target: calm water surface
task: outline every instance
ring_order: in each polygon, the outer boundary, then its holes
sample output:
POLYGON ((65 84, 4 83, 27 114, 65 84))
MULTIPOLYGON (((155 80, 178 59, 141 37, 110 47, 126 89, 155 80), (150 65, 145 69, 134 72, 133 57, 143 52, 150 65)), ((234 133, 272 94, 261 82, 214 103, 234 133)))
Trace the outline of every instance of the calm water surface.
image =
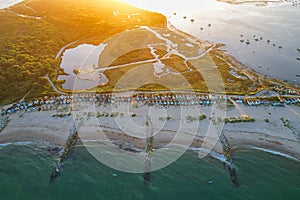
POLYGON ((176 28, 193 35, 203 40, 207 40, 226 44, 226 49, 241 62, 246 65, 263 74, 276 78, 300 84, 300 78, 295 75, 300 73, 300 61, 296 59, 300 54, 297 50, 300 46, 300 6, 292 6, 289 4, 278 6, 281 4, 273 4, 268 7, 258 7, 254 5, 231 5, 213 0, 174 0, 170 1, 150 0, 127 0, 127 2, 139 7, 161 13, 167 16, 169 20, 176 28), (245 40, 249 39, 250 43, 249 45, 240 42, 241 38, 245 40), (260 41, 254 41, 257 37, 260 41), (194 18, 195 22, 189 20, 194 18), (188 19, 183 19, 184 15, 188 19), (210 28, 207 24, 211 24, 210 28), (270 39, 270 43, 266 42, 270 39), (281 50, 278 46, 282 46, 281 50))
POLYGON ((1 162, 0 169, 0 199, 127 199, 131 200, 138 199, 241 199, 286 199, 295 200, 300 198, 300 163, 281 157, 262 152, 245 150, 236 152, 233 156, 233 161, 238 168, 238 175, 240 180, 241 186, 237 187, 231 183, 228 172, 219 161, 212 158, 199 159, 195 153, 188 152, 173 164, 168 167, 153 173, 151 186, 147 186, 143 184, 143 178, 141 174, 130 174, 116 171, 100 163, 92 157, 84 147, 77 147, 73 148, 69 157, 65 162, 62 173, 55 182, 50 183, 49 178, 51 171, 55 165, 55 158, 46 153, 40 149, 28 146, 11 146, 0 149, 0 158, 1 162), (213 180, 213 184, 209 185, 205 184, 209 180, 213 180), (112 176, 113 173, 117 173, 117 177, 112 176))

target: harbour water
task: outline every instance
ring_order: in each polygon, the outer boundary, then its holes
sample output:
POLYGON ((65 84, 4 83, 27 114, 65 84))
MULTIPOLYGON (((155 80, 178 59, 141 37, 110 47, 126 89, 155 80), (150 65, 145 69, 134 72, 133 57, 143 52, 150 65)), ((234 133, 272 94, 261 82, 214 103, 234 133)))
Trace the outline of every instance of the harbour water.
POLYGON ((101 53, 104 49, 106 45, 102 44, 96 46, 89 44, 82 44, 74 48, 65 50, 62 56, 62 61, 60 66, 64 69, 64 72, 68 75, 62 75, 57 78, 60 80, 65 80, 63 87, 64 89, 73 90, 80 90, 94 87, 100 84, 106 83, 108 81, 106 77, 103 73, 99 74, 95 74, 95 75, 93 80, 86 80, 77 78, 74 72, 79 66, 84 69, 88 71, 89 70, 93 70, 98 64, 98 60, 101 53))
POLYGON ((195 153, 189 152, 185 153, 181 158, 167 168, 152 173, 152 180, 149 186, 143 184, 143 174, 132 174, 116 171, 100 163, 90 155, 86 149, 78 146, 73 148, 67 160, 64 162, 63 169, 60 175, 54 182, 50 182, 50 176, 51 172, 55 166, 56 158, 36 147, 30 146, 11 145, 0 149, 0 156, 1 163, 0 168, 0 195, 1 199, 128 199, 132 200, 139 199, 220 199, 285 199, 294 200, 299 199, 300 195, 300 163, 280 156, 254 150, 240 150, 233 154, 233 161, 238 168, 238 175, 240 182, 240 187, 234 186, 230 180, 228 170, 216 159, 209 157, 200 160, 195 153), (212 184, 207 184, 208 181, 212 181, 212 184))
POLYGON ((3 9, 14 5, 23 1, 25 0, 0 0, 0 9, 3 9))
POLYGON ((272 3, 267 6, 257 6, 254 4, 231 5, 213 0, 184 0, 163 1, 157 0, 123 0, 135 6, 145 9, 161 13, 168 17, 169 22, 178 29, 195 36, 202 40, 206 40, 226 44, 226 48, 230 54, 237 58, 240 62, 260 73, 275 78, 288 81, 296 84, 300 84, 300 78, 295 75, 300 72, 300 61, 296 59, 300 54, 298 50, 300 43, 300 29, 299 25, 300 13, 300 5, 295 6, 290 2, 272 3), (248 39, 250 44, 245 44, 248 39), (192 23, 191 19, 195 20, 192 23), (244 42, 239 41, 244 39, 244 42))
MULTIPOLYGON (((260 73, 281 80, 286 80, 295 84, 300 85, 300 77, 296 75, 300 73, 300 61, 296 58, 300 57, 300 52, 296 49, 300 47, 300 29, 299 25, 300 13, 300 2, 296 1, 298 6, 293 6, 295 1, 284 1, 280 3, 270 3, 266 6, 256 6, 255 3, 250 4, 232 5, 214 0, 184 0, 161 1, 159 0, 120 0, 131 4, 140 8, 157 12, 164 14, 168 19, 168 21, 178 29, 195 36, 202 40, 206 40, 226 44, 226 48, 230 54, 237 58, 238 61, 260 73), (250 45, 245 44, 249 40, 250 45), (192 23, 191 19, 195 20, 192 23)), ((23 0, 2 0, 0 3, 0 9, 8 7, 23 0)), ((71 88, 73 78, 69 83, 65 83, 65 88, 71 88)), ((79 47, 79 53, 75 53, 74 58, 81 52, 79 47)))

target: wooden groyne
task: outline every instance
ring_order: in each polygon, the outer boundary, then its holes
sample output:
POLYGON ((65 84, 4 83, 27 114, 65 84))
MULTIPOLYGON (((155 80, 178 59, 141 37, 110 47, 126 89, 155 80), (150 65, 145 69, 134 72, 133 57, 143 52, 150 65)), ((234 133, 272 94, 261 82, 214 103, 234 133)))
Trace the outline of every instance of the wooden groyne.
POLYGON ((70 138, 69 136, 69 138, 64 149, 64 151, 60 159, 60 162, 63 162, 65 160, 69 153, 71 147, 76 144, 76 143, 78 136, 77 130, 70 138))
POLYGON ((220 142, 222 143, 223 149, 223 153, 226 157, 226 161, 230 162, 231 160, 231 155, 230 157, 231 152, 229 143, 225 135, 222 133, 220 136, 220 142))
POLYGON ((64 148, 64 150, 58 162, 57 161, 57 165, 52 172, 50 177, 51 181, 54 181, 58 176, 61 170, 62 166, 62 164, 67 157, 72 146, 76 144, 78 138, 78 134, 77 129, 75 125, 75 123, 68 139, 64 148))
POLYGON ((239 182, 238 178, 237 173, 236 167, 232 164, 231 156, 231 152, 230 145, 225 135, 222 133, 220 137, 220 140, 223 146, 223 153, 226 157, 226 161, 228 161, 224 163, 226 167, 229 171, 229 173, 231 180, 234 185, 238 186, 240 185, 239 182))
POLYGON ((151 118, 147 116, 145 124, 147 128, 146 129, 147 139, 146 143, 147 143, 146 149, 145 166, 145 171, 143 175, 145 185, 149 185, 151 181, 151 164, 152 160, 153 144, 153 128, 152 123, 150 119, 151 118))

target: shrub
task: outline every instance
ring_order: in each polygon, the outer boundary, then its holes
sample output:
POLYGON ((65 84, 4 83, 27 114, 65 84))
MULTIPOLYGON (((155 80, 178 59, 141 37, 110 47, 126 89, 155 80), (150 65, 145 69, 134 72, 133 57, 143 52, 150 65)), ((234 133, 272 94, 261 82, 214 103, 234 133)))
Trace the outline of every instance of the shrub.
POLYGON ((189 123, 195 121, 197 119, 194 117, 189 115, 187 116, 186 117, 186 121, 189 123))
POLYGON ((199 121, 206 119, 206 115, 204 114, 202 115, 200 115, 198 119, 199 119, 199 121))
POLYGON ((167 121, 172 120, 172 117, 168 115, 167 114, 166 119, 167 121))

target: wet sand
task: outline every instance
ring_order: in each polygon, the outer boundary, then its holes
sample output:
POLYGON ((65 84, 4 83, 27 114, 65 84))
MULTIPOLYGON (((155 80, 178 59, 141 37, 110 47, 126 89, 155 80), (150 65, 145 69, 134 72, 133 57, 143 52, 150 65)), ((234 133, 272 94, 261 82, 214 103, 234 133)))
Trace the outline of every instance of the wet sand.
MULTIPOLYGON (((113 143, 117 147, 121 145, 144 150, 146 146, 146 136, 141 132, 135 131, 144 126, 146 115, 152 113, 154 132, 154 139, 153 148, 163 148, 172 141, 173 146, 190 144, 191 147, 203 148, 212 145, 214 151, 223 154, 222 146, 219 140, 214 138, 218 136, 218 134, 206 136, 209 127, 214 125, 209 118, 216 118, 215 114, 216 110, 212 112, 211 107, 198 107, 194 106, 186 107, 170 107, 165 109, 158 107, 141 106, 137 107, 130 107, 130 112, 136 113, 136 117, 125 116, 107 117, 96 118, 95 116, 85 117, 78 131, 81 141, 85 144, 98 142, 109 143, 113 143), (193 115, 193 111, 198 109, 199 114, 205 114, 207 118, 201 121, 186 122, 186 113, 193 115), (171 120, 161 121, 157 119, 168 115, 171 116, 171 120), (132 121, 137 127, 131 126, 132 121), (186 127, 180 130, 180 126, 186 127), (175 136, 179 137, 174 141, 175 136)), ((275 107, 247 107, 241 104, 239 109, 235 108, 230 108, 226 112, 226 117, 237 117, 242 115, 242 113, 255 118, 255 122, 228 124, 224 125, 222 132, 227 138, 232 150, 248 147, 257 147, 285 153, 300 159, 300 117, 296 114, 300 112, 300 107, 294 106, 273 108, 275 107), (281 117, 290 120, 290 128, 284 126, 281 117), (268 123, 263 120, 269 119, 268 123)), ((46 141, 61 146, 65 144, 74 124, 74 120, 72 116, 65 118, 55 118, 51 116, 57 111, 44 111, 42 112, 27 113, 22 117, 16 114, 11 116, 11 120, 6 127, 0 134, 0 143, 16 142, 23 141, 46 141)), ((125 112, 121 106, 114 107, 106 106, 100 106, 92 109, 96 112, 125 112)))

